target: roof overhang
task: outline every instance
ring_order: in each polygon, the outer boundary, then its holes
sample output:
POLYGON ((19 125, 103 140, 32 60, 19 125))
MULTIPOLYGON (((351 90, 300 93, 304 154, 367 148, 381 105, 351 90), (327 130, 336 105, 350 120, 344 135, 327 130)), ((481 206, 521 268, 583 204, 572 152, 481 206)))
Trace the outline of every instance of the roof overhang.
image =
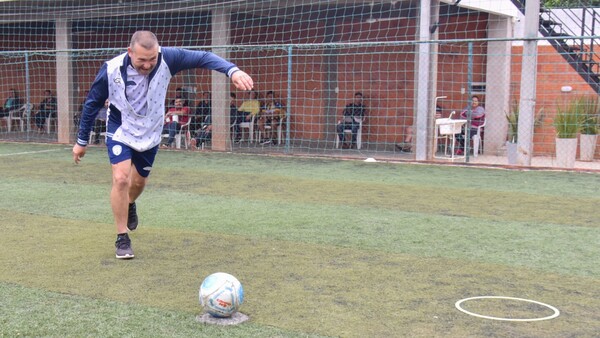
POLYGON ((459 7, 471 10, 476 11, 486 12, 492 14, 507 17, 518 17, 519 11, 510 0, 443 0, 439 1, 451 5, 455 5, 459 7))

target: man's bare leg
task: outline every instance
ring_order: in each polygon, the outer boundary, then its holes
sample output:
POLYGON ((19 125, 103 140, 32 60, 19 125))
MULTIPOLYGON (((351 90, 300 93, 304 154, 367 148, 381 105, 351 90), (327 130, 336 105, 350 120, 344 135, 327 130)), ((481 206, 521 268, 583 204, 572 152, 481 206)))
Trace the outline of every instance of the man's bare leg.
POLYGON ((117 248, 116 257, 120 259, 129 259, 135 257, 131 248, 131 243, 127 234, 128 226, 129 203, 133 203, 142 192, 145 186, 146 178, 142 177, 131 164, 131 159, 112 165, 113 175, 113 182, 111 192, 111 204, 113 211, 117 233, 118 234, 116 245, 117 248))
POLYGON ((128 206, 130 198, 129 196, 131 176, 132 167, 131 164, 131 160, 127 160, 113 165, 112 164, 113 178, 111 193, 111 205, 113 212, 117 233, 122 234, 127 232, 127 228, 128 206))

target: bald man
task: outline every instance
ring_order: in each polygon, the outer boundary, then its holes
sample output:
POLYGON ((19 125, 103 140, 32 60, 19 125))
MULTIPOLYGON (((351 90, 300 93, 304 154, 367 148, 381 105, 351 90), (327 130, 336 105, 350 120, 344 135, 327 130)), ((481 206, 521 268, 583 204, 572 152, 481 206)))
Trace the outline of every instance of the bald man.
POLYGON ((106 144, 112 169, 112 185, 110 199, 117 232, 116 249, 116 259, 132 259, 134 255, 128 232, 136 229, 138 225, 137 211, 135 202, 142 192, 146 184, 159 148, 163 127, 167 90, 172 76, 185 69, 202 68, 218 71, 227 75, 238 90, 250 90, 254 87, 252 78, 232 63, 210 52, 188 50, 177 48, 161 47, 155 35, 149 31, 139 31, 133 34, 128 51, 104 63, 92 85, 84 105, 79 128, 77 141, 73 148, 73 160, 78 164, 85 154, 90 132, 93 126, 95 118, 107 99, 111 102, 108 111, 106 144))

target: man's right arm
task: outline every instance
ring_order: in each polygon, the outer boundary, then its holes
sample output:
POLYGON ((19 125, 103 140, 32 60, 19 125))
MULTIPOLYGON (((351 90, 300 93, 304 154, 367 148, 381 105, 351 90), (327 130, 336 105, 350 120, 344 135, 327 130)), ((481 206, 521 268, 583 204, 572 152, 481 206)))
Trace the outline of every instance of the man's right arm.
POLYGON ((92 85, 87 98, 84 104, 78 132, 77 144, 81 146, 86 146, 89 140, 89 136, 94 124, 95 119, 100 109, 104 107, 104 104, 109 95, 108 92, 108 85, 107 64, 105 63, 100 70, 96 77, 92 85))

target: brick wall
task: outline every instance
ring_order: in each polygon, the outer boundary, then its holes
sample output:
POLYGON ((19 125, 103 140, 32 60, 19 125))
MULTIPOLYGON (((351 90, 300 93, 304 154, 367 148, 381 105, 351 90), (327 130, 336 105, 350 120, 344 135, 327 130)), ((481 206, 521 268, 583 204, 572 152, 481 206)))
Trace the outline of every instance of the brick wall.
MULTIPOLYGON (((583 79, 564 59, 552 46, 538 46, 538 53, 537 79, 536 94, 536 103, 537 109, 544 108, 544 118, 541 126, 535 128, 534 141, 534 151, 535 155, 554 155, 555 133, 553 125, 553 119, 556 113, 558 105, 562 105, 570 99, 580 95, 595 95, 594 91, 583 79), (573 89, 571 93, 562 93, 560 89, 564 86, 569 86, 573 89)), ((522 60, 522 52, 523 48, 520 46, 515 46, 512 50, 513 56, 511 74, 511 83, 512 97, 518 102, 520 89, 522 60)), ((600 154, 600 147, 597 147, 596 155, 600 154)))

